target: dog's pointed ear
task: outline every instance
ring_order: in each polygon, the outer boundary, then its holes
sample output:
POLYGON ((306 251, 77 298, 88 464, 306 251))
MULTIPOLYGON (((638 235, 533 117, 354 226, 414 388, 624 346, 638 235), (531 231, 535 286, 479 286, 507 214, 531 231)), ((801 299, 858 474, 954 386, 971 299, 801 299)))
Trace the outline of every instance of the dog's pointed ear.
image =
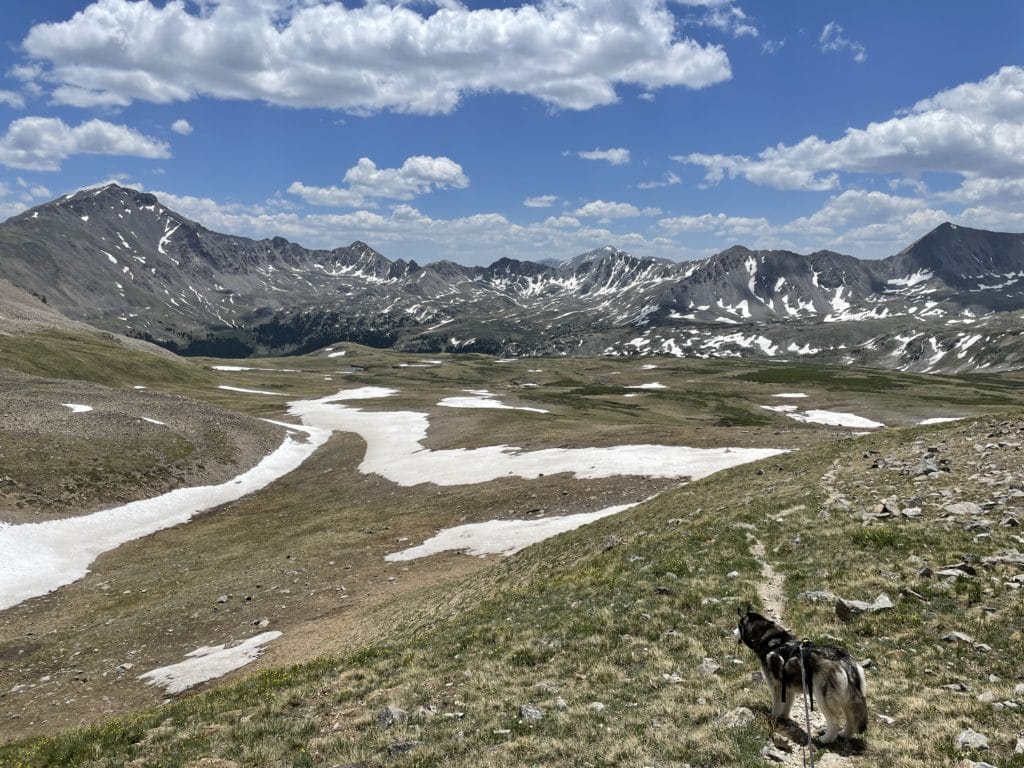
POLYGON ((737 613, 739 617, 742 617, 744 614, 742 610, 738 604, 736 608, 737 613))

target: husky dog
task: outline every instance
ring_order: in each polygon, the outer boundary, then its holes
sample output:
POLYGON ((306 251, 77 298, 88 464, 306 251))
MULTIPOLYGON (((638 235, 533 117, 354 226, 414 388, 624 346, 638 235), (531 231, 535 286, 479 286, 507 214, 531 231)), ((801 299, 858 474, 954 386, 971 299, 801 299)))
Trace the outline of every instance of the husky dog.
POLYGON ((844 650, 836 646, 802 642, 780 625, 748 607, 746 613, 739 609, 738 627, 734 632, 738 640, 754 651, 760 662, 764 677, 772 692, 772 716, 779 719, 787 719, 794 700, 802 697, 805 683, 813 707, 815 700, 826 719, 826 729, 820 740, 824 744, 833 743, 840 733, 840 719, 845 718, 846 725, 845 737, 865 733, 867 726, 866 684, 862 667, 844 650))

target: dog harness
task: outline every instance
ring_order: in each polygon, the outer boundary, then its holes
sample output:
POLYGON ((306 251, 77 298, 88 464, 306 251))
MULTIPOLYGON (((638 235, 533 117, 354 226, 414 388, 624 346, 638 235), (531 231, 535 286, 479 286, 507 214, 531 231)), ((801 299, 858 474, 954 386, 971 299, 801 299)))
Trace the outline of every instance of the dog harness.
MULTIPOLYGON (((786 642, 769 651, 781 657, 783 661, 782 670, 783 674, 782 681, 782 703, 787 702, 787 690, 791 681, 790 674, 796 674, 791 667, 790 661, 796 660, 799 675, 796 679, 804 689, 804 681, 813 679, 808 660, 808 652, 814 650, 814 644, 808 640, 786 642)), ((814 703, 813 685, 807 685, 805 693, 809 696, 810 707, 813 711, 814 703)))

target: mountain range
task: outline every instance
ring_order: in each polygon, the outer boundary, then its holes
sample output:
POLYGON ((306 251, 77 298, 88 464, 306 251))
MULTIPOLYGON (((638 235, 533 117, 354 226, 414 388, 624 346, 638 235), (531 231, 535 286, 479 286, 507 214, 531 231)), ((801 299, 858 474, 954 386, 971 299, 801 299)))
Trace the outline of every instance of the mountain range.
POLYGON ((102 329, 149 340, 178 353, 237 357, 307 352, 341 340, 420 352, 471 351, 505 355, 589 354, 804 358, 924 372, 1007 371, 1024 365, 1024 343, 1019 330, 1024 310, 1024 236, 942 224, 892 257, 865 261, 830 251, 801 254, 736 246, 696 262, 680 263, 636 257, 609 245, 559 262, 540 263, 502 258, 486 267, 468 267, 444 260, 426 265, 387 258, 362 241, 331 250, 310 250, 281 238, 257 240, 217 233, 165 207, 156 196, 112 184, 67 195, 0 223, 0 278, 44 300, 52 310, 102 329))

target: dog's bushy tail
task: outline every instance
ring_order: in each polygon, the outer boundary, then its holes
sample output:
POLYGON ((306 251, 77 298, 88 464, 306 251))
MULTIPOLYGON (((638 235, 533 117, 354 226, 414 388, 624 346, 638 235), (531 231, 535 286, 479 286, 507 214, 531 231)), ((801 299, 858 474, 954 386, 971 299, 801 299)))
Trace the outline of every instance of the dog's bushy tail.
POLYGON ((866 696, 866 683, 863 671, 859 664, 851 660, 846 670, 849 688, 848 706, 845 713, 847 720, 848 735, 862 734, 866 732, 868 724, 868 718, 866 696))

